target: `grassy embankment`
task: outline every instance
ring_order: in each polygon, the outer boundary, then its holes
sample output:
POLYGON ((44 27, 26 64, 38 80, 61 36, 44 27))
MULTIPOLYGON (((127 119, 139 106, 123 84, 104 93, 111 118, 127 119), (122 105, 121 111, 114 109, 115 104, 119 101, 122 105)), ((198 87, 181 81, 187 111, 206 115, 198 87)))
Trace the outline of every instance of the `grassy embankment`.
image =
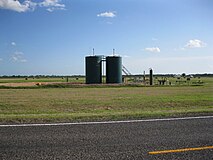
POLYGON ((0 123, 16 123, 55 122, 60 122, 102 120, 138 119, 143 118, 156 118, 189 115, 200 115, 209 114, 213 115, 213 78, 202 79, 205 83, 199 86, 190 86, 186 85, 180 86, 168 86, 160 87, 156 86, 152 87, 104 87, 96 88, 95 86, 91 87, 69 88, 47 88, 25 89, 0 89, 0 123))

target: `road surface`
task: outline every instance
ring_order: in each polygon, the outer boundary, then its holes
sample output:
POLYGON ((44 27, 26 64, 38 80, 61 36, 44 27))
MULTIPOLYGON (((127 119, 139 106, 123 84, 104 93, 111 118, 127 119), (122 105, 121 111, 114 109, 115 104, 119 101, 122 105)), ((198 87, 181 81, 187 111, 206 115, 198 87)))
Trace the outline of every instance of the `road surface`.
POLYGON ((94 160, 111 159, 124 160, 133 159, 137 160, 141 159, 150 160, 213 160, 213 117, 202 118, 162 120, 125 122, 113 123, 98 123, 57 125, 17 126, 4 126, 0 125, 0 160, 14 160, 18 159, 23 160, 27 159, 31 160, 46 159, 69 159, 94 160))

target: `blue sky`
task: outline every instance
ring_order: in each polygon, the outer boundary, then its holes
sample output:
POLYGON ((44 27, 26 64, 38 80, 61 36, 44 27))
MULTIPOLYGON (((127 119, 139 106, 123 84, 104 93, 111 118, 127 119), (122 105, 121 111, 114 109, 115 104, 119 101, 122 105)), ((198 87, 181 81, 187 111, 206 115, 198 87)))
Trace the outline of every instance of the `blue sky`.
POLYGON ((139 74, 152 68, 157 73, 209 73, 213 72, 213 0, 30 0, 22 0, 18 1, 10 0, 0 0, 0 75, 34 75, 38 74, 59 75, 83 75, 85 71, 84 57, 92 54, 92 48, 95 48, 95 54, 100 55, 111 55, 114 47, 117 54, 123 57, 123 64, 134 74, 139 74))

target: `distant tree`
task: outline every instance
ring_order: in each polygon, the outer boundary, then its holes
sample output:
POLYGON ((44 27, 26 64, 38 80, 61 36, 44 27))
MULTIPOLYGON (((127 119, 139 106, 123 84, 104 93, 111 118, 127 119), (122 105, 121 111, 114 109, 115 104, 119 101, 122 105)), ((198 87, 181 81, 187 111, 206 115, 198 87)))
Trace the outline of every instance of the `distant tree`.
POLYGON ((186 75, 185 73, 184 73, 182 73, 182 77, 184 77, 185 79, 186 75))

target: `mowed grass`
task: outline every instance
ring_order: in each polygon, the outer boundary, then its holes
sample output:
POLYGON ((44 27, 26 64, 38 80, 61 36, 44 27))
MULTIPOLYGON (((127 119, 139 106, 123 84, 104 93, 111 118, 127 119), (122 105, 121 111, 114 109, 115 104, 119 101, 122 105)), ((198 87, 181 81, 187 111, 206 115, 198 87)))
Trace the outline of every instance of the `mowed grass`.
POLYGON ((89 121, 94 120, 98 121, 105 120, 110 120, 133 119, 170 117, 188 115, 196 115, 213 114, 213 81, 210 79, 208 85, 198 86, 184 86, 144 87, 122 87, 84 88, 86 87, 78 88, 51 88, 43 89, 45 88, 31 89, 0 89, 0 123, 24 123, 47 122, 60 122, 83 121, 89 121))

